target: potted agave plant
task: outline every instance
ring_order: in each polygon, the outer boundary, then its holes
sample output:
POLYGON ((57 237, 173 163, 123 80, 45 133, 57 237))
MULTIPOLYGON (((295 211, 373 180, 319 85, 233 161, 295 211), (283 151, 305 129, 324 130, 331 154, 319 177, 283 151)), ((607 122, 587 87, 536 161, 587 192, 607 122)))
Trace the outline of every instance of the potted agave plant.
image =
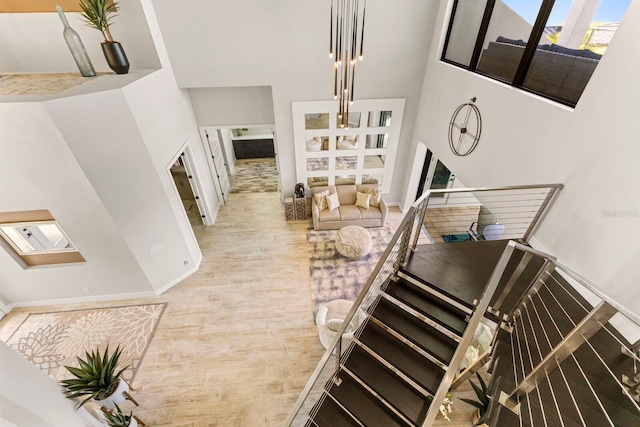
POLYGON ((95 400, 97 404, 109 410, 113 409, 116 405, 127 399, 124 393, 129 391, 129 385, 121 378, 122 372, 130 366, 118 370, 119 359, 122 351, 118 345, 113 354, 109 355, 109 347, 107 346, 103 355, 97 350, 90 353, 85 352, 86 360, 77 357, 79 367, 64 366, 75 378, 60 381, 64 389, 64 393, 67 398, 72 399, 87 397, 76 405, 76 409, 82 406, 91 399, 95 400))
POLYGON ((114 40, 110 30, 110 26, 113 22, 117 8, 117 2, 110 0, 80 0, 79 4, 82 10, 81 16, 89 26, 98 30, 102 33, 104 40, 101 44, 104 55, 110 68, 117 74, 126 74, 129 69, 129 63, 126 55, 120 43, 114 40))
POLYGON ((137 419, 134 417, 132 412, 129 413, 129 415, 124 414, 118 405, 115 405, 115 407, 112 411, 103 413, 104 420, 108 426, 115 427, 137 427, 138 425, 137 419))
POLYGON ((476 376, 480 385, 477 385, 469 379, 469 381, 478 399, 479 400, 475 400, 463 398, 460 399, 476 408, 473 415, 472 420, 474 426, 484 426, 489 427, 485 423, 486 414, 488 410, 491 398, 487 393, 487 388, 486 384, 478 373, 476 371, 476 376))

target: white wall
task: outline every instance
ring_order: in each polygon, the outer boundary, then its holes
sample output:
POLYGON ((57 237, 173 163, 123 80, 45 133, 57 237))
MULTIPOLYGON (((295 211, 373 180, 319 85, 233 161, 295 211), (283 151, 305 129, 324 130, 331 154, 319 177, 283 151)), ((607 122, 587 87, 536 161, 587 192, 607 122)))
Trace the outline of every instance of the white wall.
POLYGON ((0 424, 7 425, 4 421, 19 426, 60 427, 79 427, 86 426, 74 409, 72 401, 65 398, 61 390, 60 385, 4 343, 0 341, 0 406, 1 410, 0 419, 0 424))
POLYGON ((232 175, 235 171, 235 164, 236 160, 231 131, 230 129, 219 129, 218 134, 223 144, 224 149, 227 160, 228 171, 232 175))
MULTIPOLYGON (((608 50, 595 72, 576 108, 571 109, 440 62, 440 38, 434 39, 430 53, 412 145, 423 140, 468 187, 561 182, 565 187, 535 236, 570 266, 634 312, 640 313, 640 298, 636 290, 640 277, 637 262, 640 257, 640 241, 635 237, 640 226, 640 169, 636 166, 640 155, 640 128, 636 125, 638 114, 637 100, 640 95, 640 86, 637 82, 637 71, 640 67, 640 57, 637 53, 637 41, 640 36, 640 1, 634 0, 608 50), (476 95, 483 120, 482 139, 473 154, 467 157, 454 157, 447 145, 448 124, 455 108, 476 95), (605 211, 618 211, 620 216, 606 216, 605 211)), ((438 37, 446 31, 445 11, 448 1, 442 0, 435 31, 438 37)))
MULTIPOLYGON (((62 36, 63 25, 55 9, 50 13, 0 13, 0 72, 68 72, 79 71, 62 36)), ((119 2, 119 10, 112 26, 112 33, 115 40, 121 42, 129 60, 132 69, 160 68, 160 64, 140 1, 129 1, 119 2)), ((102 33, 87 26, 81 18, 79 13, 65 13, 70 25, 80 36, 96 71, 110 71, 100 45, 103 40, 102 33)))
MULTIPOLYGON (((292 193, 296 182, 291 102, 327 100, 333 99, 332 64, 328 56, 329 2, 240 0, 231 2, 222 0, 192 0, 187 3, 168 0, 152 0, 179 87, 191 88, 259 86, 271 86, 276 129, 279 166, 285 195, 292 193), (195 42, 198 48, 187 48, 195 42)), ((367 5, 365 44, 365 60, 357 66, 356 98, 406 98, 407 102, 396 165, 396 172, 390 198, 397 201, 401 192, 404 166, 410 162, 410 137, 414 124, 435 15, 439 4, 420 0, 399 0, 391 4, 383 0, 368 0, 367 5)))
MULTIPOLYGON (((68 145, 110 214, 154 289, 159 290, 176 278, 190 271, 197 262, 187 243, 189 239, 195 240, 193 236, 185 235, 178 222, 187 220, 176 215, 171 205, 179 200, 171 200, 162 181, 170 182, 169 176, 162 177, 158 171, 141 133, 145 123, 140 125, 135 114, 131 110, 123 91, 115 90, 76 97, 59 99, 46 102, 47 108, 68 145), (151 253, 150 249, 162 245, 161 250, 151 253)), ((161 122, 169 117, 154 116, 154 120, 161 122)), ((184 141, 178 140, 178 146, 184 141)))
POLYGON ((270 87, 265 86, 257 87, 237 87, 215 88, 196 88, 188 90, 198 125, 203 126, 217 125, 268 124, 274 123, 273 100, 270 87))
POLYGON ((7 147, 0 159, 8 165, 0 171, 1 183, 16 183, 0 202, 0 210, 50 209, 88 261, 85 265, 23 271, 12 261, 0 256, 0 266, 7 265, 0 273, 0 297, 9 303, 22 305, 78 298, 95 298, 154 294, 163 291, 197 269, 201 258, 201 253, 167 168, 188 141, 194 156, 194 168, 199 175, 198 185, 203 193, 208 212, 216 216, 218 205, 187 91, 176 86, 150 0, 140 0, 134 9, 148 18, 143 25, 156 47, 153 51, 163 68, 119 89, 49 100, 31 104, 0 104, 7 114, 0 114, 1 143, 7 147), (83 287, 91 288, 91 294, 85 294, 83 287))
MULTIPOLYGON (((87 263, 23 270, 5 251, 0 251, 0 299, 9 304, 43 300, 85 297, 130 293, 151 293, 152 289, 117 227, 101 200, 75 159, 42 103, 0 104, 0 211, 12 211, 48 209, 60 224, 75 245, 86 259, 87 263), (84 291, 85 287, 91 289, 91 294, 84 291)), ((111 178, 105 175, 106 182, 111 178)))

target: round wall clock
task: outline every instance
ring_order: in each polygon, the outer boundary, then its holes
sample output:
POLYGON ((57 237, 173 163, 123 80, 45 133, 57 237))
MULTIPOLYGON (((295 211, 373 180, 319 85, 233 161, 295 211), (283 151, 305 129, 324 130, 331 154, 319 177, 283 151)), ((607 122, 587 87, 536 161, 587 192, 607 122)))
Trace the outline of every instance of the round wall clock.
POLYGON ((458 156, 467 156, 475 149, 480 139, 482 124, 481 116, 479 110, 475 104, 476 98, 474 97, 467 103, 460 105, 453 113, 449 126, 449 144, 452 152, 458 156))

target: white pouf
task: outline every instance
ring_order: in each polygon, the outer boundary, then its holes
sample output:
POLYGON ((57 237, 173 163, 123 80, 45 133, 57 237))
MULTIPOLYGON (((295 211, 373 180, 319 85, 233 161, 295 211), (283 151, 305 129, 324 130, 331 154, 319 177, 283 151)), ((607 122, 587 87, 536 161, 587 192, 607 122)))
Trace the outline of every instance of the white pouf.
POLYGON ((339 230, 336 235, 335 244, 337 252, 350 259, 359 259, 370 253, 372 246, 372 238, 368 231, 362 227, 358 226, 346 226, 339 230))

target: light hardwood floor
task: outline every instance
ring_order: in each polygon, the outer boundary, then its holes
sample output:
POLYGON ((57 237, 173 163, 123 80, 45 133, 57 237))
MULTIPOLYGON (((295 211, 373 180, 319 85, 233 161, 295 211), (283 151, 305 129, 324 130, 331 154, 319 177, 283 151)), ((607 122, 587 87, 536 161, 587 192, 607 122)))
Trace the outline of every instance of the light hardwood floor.
MULTIPOLYGON (((28 313, 158 302, 167 302, 167 307, 134 382, 139 408, 125 404, 149 426, 281 426, 324 351, 319 341, 312 317, 312 311, 306 230, 310 222, 286 222, 278 193, 231 194, 228 203, 221 209, 215 225, 210 227, 194 226, 204 259, 197 272, 157 298, 133 299, 99 303, 17 309, 0 321, 0 339, 6 340, 28 313)), ((388 222, 395 229, 402 219, 399 208, 391 208, 388 222)), ((472 425, 462 421, 443 424, 453 427, 472 425)), ((455 411, 466 405, 458 400, 455 411)))

